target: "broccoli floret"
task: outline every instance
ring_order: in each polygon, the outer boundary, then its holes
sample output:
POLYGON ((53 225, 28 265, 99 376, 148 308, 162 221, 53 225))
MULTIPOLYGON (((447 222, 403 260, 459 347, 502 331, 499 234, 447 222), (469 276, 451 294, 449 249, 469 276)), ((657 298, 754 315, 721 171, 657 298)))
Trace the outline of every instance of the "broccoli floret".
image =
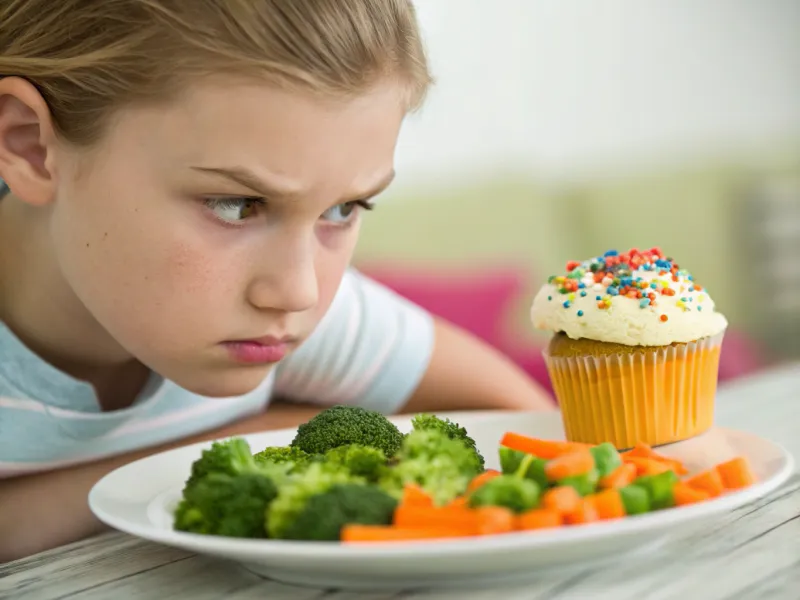
POLYGON ((432 429, 439 430, 446 434, 450 439, 462 441, 465 444, 473 451, 478 471, 483 471, 485 467, 485 462, 484 458, 478 450, 474 439, 469 436, 466 429, 448 419, 443 419, 431 414, 423 413, 415 416, 412 420, 412 425, 414 430, 428 430, 432 429))
POLYGON ((365 483, 364 479, 353 475, 346 468, 332 463, 322 462, 313 462, 301 472, 292 474, 279 488, 278 495, 268 508, 266 516, 266 528, 270 538, 283 539, 299 514, 303 511, 310 497, 326 492, 337 484, 358 483, 365 483))
POLYGON ((379 485, 389 493, 398 496, 406 484, 417 484, 430 494, 438 505, 444 504, 465 492, 468 484, 478 473, 472 450, 460 441, 451 439, 443 431, 436 429, 412 430, 405 438, 400 450, 395 458, 396 462, 380 480, 379 485))
POLYGON ((392 524, 394 512, 398 503, 396 499, 375 486, 351 483, 335 485, 325 492, 311 496, 297 515, 286 527, 283 532, 283 539, 329 541, 339 540, 342 527, 348 524, 387 525, 392 524))
POLYGON ((476 490, 469 497, 469 503, 470 507, 489 506, 501 506, 518 513, 534 508, 538 504, 540 491, 539 486, 532 480, 512 475, 500 475, 489 480, 476 490))
POLYGON ((331 449, 324 455, 326 460, 331 463, 341 465, 354 475, 363 477, 371 482, 377 481, 385 471, 387 463, 387 459, 383 451, 379 449, 358 444, 350 444, 331 449))
POLYGON ((277 494, 277 489, 287 477, 288 464, 267 464, 256 461, 246 441, 239 437, 223 442, 216 442, 193 463, 191 475, 184 488, 181 501, 175 513, 174 527, 178 530, 197 533, 238 537, 265 537, 264 517, 267 507, 277 494))
POLYGON ((211 473, 187 488, 175 514, 174 529, 181 531, 202 534, 244 538, 266 538, 264 516, 267 508, 277 494, 277 486, 266 473, 252 472, 232 476, 220 473, 211 473))
POLYGON ((234 438, 220 442, 214 442, 210 448, 202 451, 200 458, 192 464, 190 475, 185 485, 186 490, 211 473, 218 473, 228 475, 235 475, 254 466, 254 462, 249 445, 244 439, 234 438))
POLYGON ((268 447, 253 456, 256 462, 261 464, 286 465, 292 471, 296 471, 306 466, 314 457, 298 448, 287 446, 277 446, 273 447, 268 447))
POLYGON ((379 412, 352 406, 334 406, 320 413, 299 427, 291 446, 302 450, 310 454, 323 454, 334 448, 350 444, 359 444, 380 449, 389 459, 396 454, 403 440, 403 435, 395 425, 379 412))

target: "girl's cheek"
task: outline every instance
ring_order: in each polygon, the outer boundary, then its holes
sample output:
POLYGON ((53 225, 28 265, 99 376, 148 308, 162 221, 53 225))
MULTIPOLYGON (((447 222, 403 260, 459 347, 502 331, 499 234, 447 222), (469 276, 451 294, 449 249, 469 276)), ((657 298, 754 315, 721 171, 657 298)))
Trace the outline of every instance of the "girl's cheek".
POLYGON ((321 248, 316 263, 316 267, 319 289, 319 302, 315 311, 320 318, 326 312, 333 300, 338 290, 345 272, 350 264, 355 244, 355 235, 352 240, 336 240, 333 244, 325 245, 321 248))

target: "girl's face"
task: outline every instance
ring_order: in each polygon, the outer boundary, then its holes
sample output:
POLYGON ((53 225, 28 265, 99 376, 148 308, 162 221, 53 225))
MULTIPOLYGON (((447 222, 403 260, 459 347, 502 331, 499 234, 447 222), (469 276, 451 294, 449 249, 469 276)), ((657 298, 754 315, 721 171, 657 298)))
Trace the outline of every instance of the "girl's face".
POLYGON ((404 113, 399 90, 389 84, 351 101, 327 102, 265 86, 216 84, 197 88, 169 107, 128 109, 119 114, 99 147, 86 156, 60 153, 56 197, 49 216, 54 253, 67 284, 96 320, 124 350, 158 373, 199 394, 223 396, 242 394, 258 386, 274 363, 308 336, 329 307, 353 253, 364 205, 389 184, 393 174, 394 149, 404 113))

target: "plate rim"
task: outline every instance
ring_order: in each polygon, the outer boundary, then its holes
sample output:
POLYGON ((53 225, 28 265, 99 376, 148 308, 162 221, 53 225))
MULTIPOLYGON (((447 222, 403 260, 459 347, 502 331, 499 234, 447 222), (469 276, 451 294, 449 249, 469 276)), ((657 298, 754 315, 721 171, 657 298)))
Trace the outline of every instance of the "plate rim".
MULTIPOLYGON (((187 444, 132 461, 107 473, 92 486, 87 498, 89 507, 96 518, 113 529, 147 541, 185 549, 202 554, 246 556, 250 559, 266 558, 277 555, 318 560, 392 559, 412 556, 417 558, 445 553, 450 556, 459 556, 492 550, 506 552, 520 549, 531 550, 598 540, 610 535, 619 536, 667 529, 672 525, 684 524, 709 516, 718 515, 746 505, 775 491, 785 484, 795 472, 795 458, 783 445, 748 431, 716 426, 716 430, 730 432, 766 442, 781 454, 783 461, 781 468, 769 479, 709 501, 621 519, 581 525, 580 527, 508 533, 500 535, 469 538, 469 544, 462 539, 451 539, 345 545, 341 543, 232 538, 195 534, 160 528, 153 525, 141 526, 104 511, 98 504, 103 489, 111 478, 136 464, 155 460, 169 454, 208 447, 214 442, 235 437, 250 439, 264 435, 284 435, 295 432, 296 428, 269 430, 187 444)), ((469 414, 470 419, 520 412, 516 411, 448 411, 435 414, 452 417, 469 414)), ((560 420, 558 411, 522 411, 538 418, 560 420)), ((389 418, 396 423, 407 423, 413 415, 402 415, 389 418)))

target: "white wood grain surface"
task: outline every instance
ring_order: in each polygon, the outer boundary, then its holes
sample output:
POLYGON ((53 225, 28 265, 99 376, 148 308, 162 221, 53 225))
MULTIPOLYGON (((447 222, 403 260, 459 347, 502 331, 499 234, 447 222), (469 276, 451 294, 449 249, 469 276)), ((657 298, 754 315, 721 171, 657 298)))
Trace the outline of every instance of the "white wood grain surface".
MULTIPOLYGON (((0 599, 35 600, 70 598, 86 600, 118 598, 171 600, 244 599, 298 600, 355 598, 366 600, 401 599, 416 600, 554 600, 573 599, 610 600, 752 600, 760 598, 796 600, 800 597, 800 473, 796 473, 789 482, 772 496, 699 528, 689 536, 674 540, 656 552, 610 566, 546 575, 524 585, 469 591, 431 591, 410 589, 404 592, 379 594, 297 588, 264 580, 232 564, 141 541, 123 534, 111 533, 5 565, 0 565, 0 599)), ((776 441, 800 459, 800 364, 794 364, 737 382, 719 391, 718 423, 723 426, 744 429, 776 441)))

